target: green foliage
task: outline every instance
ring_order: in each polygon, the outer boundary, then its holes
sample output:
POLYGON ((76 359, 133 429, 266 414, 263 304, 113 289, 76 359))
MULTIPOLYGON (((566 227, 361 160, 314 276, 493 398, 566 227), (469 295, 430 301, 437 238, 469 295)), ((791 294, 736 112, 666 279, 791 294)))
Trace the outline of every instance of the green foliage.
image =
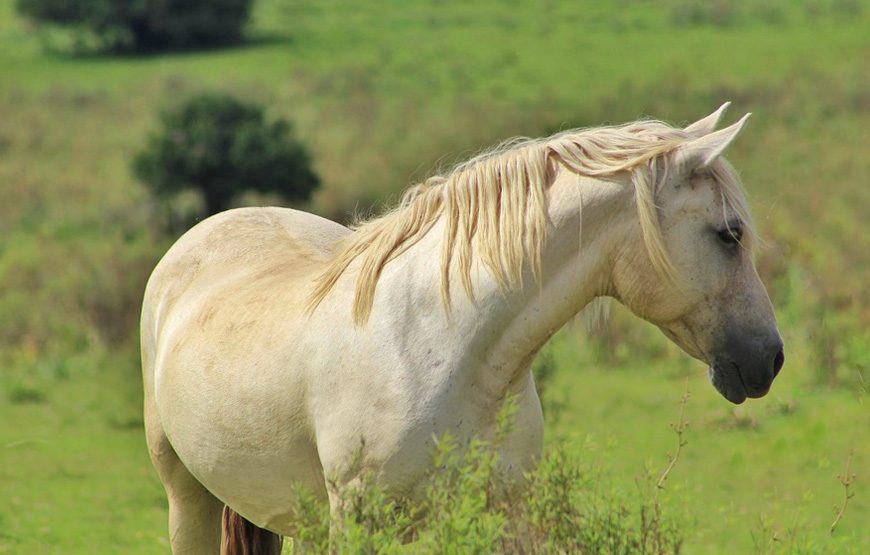
POLYGON ((829 17, 840 19, 859 16, 863 10, 862 0, 811 0, 788 3, 765 0, 670 0, 669 5, 669 14, 671 22, 676 26, 681 27, 707 26, 724 28, 734 26, 759 24, 781 26, 800 18, 813 18, 829 17))
POLYGON ((208 214, 213 214, 228 208, 231 199, 245 189, 278 193, 288 200, 306 200, 320 181, 311 169, 308 152, 295 138, 288 122, 282 120, 266 123, 262 108, 241 101, 227 95, 210 93, 195 96, 177 108, 163 114, 161 132, 151 137, 146 148, 135 157, 133 164, 135 174, 159 196, 172 195, 189 186, 202 192, 208 214))
MULTIPOLYGON (((403 538, 407 537, 412 521, 411 516, 381 489, 376 487, 351 488, 343 500, 344 510, 342 517, 334 526, 335 532, 331 540, 341 553, 353 554, 358 553, 395 553, 401 550, 403 538)), ((320 544, 325 540, 321 537, 320 544)))
POLYGON ((510 497, 506 494, 493 444, 474 440, 463 452, 452 438, 444 437, 436 445, 432 480, 421 501, 396 503, 371 478, 361 487, 350 489, 342 499, 346 509, 335 523, 330 545, 330 521, 324 503, 317 503, 302 490, 295 509, 297 536, 293 539, 294 553, 320 553, 331 551, 341 553, 391 553, 410 552, 424 554, 447 553, 535 553, 548 554, 571 553, 606 554, 646 553, 657 554, 680 553, 683 534, 652 500, 639 497, 632 500, 602 493, 590 470, 558 448, 546 455, 536 470, 527 475, 528 483, 514 486, 510 497))
POLYGON ((412 552, 424 554, 447 553, 466 554, 515 553, 559 554, 564 553, 612 554, 639 553, 662 554, 681 552, 682 535, 670 519, 665 517, 659 504, 642 497, 631 501, 601 492, 591 470, 559 448, 550 451, 521 484, 506 483, 497 450, 511 429, 515 403, 507 402, 499 415, 496 434, 492 441, 473 440, 463 449, 451 435, 444 435, 436 442, 433 453, 433 471, 422 499, 397 501, 386 494, 369 475, 359 487, 347 488, 339 503, 344 509, 332 523, 332 533, 330 538, 330 517, 323 503, 318 503, 303 490, 298 490, 294 519, 298 522, 293 552, 384 553, 412 552))
POLYGON ((650 497, 638 496, 632 508, 626 501, 602 494, 589 471, 583 469, 562 450, 557 449, 542 460, 539 469, 531 475, 529 490, 534 492, 522 507, 526 522, 522 534, 517 534, 515 542, 529 553, 648 553, 655 554, 681 552, 683 532, 668 518, 664 516, 661 505, 650 497))
MULTIPOLYGON (((292 541, 293 553, 327 553, 329 549, 329 535, 330 521, 328 504, 312 495, 309 491, 301 487, 295 487, 292 511, 295 517, 294 527, 295 531, 292 541)), ((290 545, 290 542, 285 541, 284 546, 290 545)))
POLYGON ((16 0, 19 13, 43 24, 51 24, 71 29, 79 34, 78 43, 82 44, 90 38, 97 48, 118 51, 146 52, 171 49, 182 49, 232 44, 240 42, 253 0, 187 0, 183 1, 147 0, 16 0))
POLYGON ((487 553, 506 538, 507 513, 499 498, 498 459, 494 449, 484 442, 474 439, 463 454, 458 449, 458 445, 452 437, 444 436, 436 446, 434 464, 436 471, 428 488, 423 512, 426 516, 425 524, 421 525, 418 542, 423 552, 436 553, 445 548, 453 553, 487 553))
POLYGON ((101 233, 96 230, 77 229, 73 231, 59 229, 53 234, 7 234, 8 243, 0 260, 0 318, 5 323, 0 329, 0 345, 8 348, 18 348, 46 359, 66 357, 92 349, 101 344, 117 346, 134 338, 137 330, 141 297, 148 274, 156 263, 160 253, 147 233, 121 237, 115 232, 101 233))

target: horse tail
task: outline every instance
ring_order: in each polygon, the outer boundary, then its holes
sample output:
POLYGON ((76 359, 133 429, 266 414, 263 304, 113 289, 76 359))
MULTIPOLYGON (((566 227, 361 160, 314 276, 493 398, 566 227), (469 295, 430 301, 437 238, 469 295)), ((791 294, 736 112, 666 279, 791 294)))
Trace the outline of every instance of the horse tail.
POLYGON ((221 553, 227 555, 280 555, 282 548, 283 538, 279 535, 262 528, 258 527, 237 513, 228 506, 224 506, 222 518, 223 530, 223 546, 221 553))

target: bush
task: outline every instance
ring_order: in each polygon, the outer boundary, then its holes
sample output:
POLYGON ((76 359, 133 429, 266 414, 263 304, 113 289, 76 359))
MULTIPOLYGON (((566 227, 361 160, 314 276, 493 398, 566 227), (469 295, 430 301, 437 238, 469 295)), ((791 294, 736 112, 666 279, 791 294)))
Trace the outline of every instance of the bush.
POLYGON ((304 148, 293 136, 290 124, 283 120, 266 123, 262 108, 221 94, 204 94, 191 99, 176 109, 166 112, 162 118, 163 129, 151 138, 145 149, 133 161, 133 172, 159 196, 171 196, 186 188, 196 188, 202 195, 208 215, 228 208, 232 199, 245 189, 277 193, 290 201, 307 199, 320 181, 311 169, 309 156, 304 148))
POLYGON ((236 43, 241 40, 244 27, 249 17, 252 0, 78 0, 74 2, 66 0, 16 0, 19 13, 40 23, 60 26, 93 35, 99 48, 116 51, 133 51, 142 52, 215 46, 236 43))
POLYGON ((345 510, 333 524, 333 530, 330 538, 330 518, 326 505, 301 488, 297 490, 294 518, 297 529, 293 541, 294 553, 505 553, 674 554, 682 551, 682 531, 673 519, 664 514, 660 503, 645 495, 633 500, 604 493, 594 470, 584 468, 561 448, 546 454, 537 469, 527 475, 528 483, 511 500, 503 496, 499 486, 498 457, 488 444, 474 441, 465 453, 459 453, 456 442, 447 437, 437 445, 436 464, 431 483, 421 501, 393 500, 370 477, 362 488, 349 490, 342 498, 345 510))
POLYGON ((682 549, 682 532, 675 521, 665 514, 657 497, 643 494, 636 500, 626 500, 604 493, 595 469, 583 466, 558 447, 545 455, 536 469, 526 474, 526 484, 507 485, 501 472, 497 450, 511 428, 514 403, 510 401, 499 414, 496 437, 488 443, 475 438, 463 450, 456 439, 446 434, 435 445, 432 476, 421 500, 392 499, 370 474, 360 488, 345 490, 340 503, 344 508, 332 522, 327 508, 303 489, 298 488, 293 513, 297 528, 293 544, 293 553, 523 553, 562 554, 566 553, 623 554, 639 553, 661 555, 679 553, 682 549))

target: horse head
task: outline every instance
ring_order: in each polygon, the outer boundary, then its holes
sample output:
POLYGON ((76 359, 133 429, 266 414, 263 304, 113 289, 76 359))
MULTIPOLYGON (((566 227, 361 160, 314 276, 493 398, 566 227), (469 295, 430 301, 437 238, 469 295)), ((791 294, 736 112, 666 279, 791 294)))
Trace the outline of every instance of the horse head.
POLYGON ((765 395, 784 363, 783 345, 768 295, 756 271, 752 251, 756 238, 737 174, 721 155, 743 128, 749 115, 729 127, 713 131, 727 104, 709 116, 685 128, 686 141, 662 158, 656 179, 653 215, 657 222, 656 233, 651 236, 638 224, 635 231, 642 236, 629 241, 616 260, 614 275, 615 296, 636 314, 653 323, 687 353, 709 365, 712 383, 725 398, 736 404, 765 395), (660 259, 656 259, 655 252, 667 253, 660 259))

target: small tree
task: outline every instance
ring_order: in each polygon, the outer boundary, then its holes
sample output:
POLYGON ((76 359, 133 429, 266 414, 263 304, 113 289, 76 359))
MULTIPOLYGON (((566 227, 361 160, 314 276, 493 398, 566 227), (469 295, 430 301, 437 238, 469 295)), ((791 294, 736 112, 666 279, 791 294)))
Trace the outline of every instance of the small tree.
POLYGON ((311 169, 309 156, 304 148, 294 137, 289 123, 283 120, 266 123, 262 108, 222 94, 202 94, 191 99, 176 109, 165 112, 162 117, 162 131, 151 136, 147 145, 133 160, 134 174, 160 196, 170 196, 185 188, 193 188, 201 191, 208 215, 227 209, 234 196, 246 189, 262 192, 276 192, 290 201, 307 199, 320 181, 311 169))
POLYGON ((19 13, 41 24, 54 25, 72 30, 80 36, 92 36, 100 49, 143 52, 160 50, 215 46, 235 43, 241 40, 243 29, 249 18, 252 0, 16 0, 19 13))

